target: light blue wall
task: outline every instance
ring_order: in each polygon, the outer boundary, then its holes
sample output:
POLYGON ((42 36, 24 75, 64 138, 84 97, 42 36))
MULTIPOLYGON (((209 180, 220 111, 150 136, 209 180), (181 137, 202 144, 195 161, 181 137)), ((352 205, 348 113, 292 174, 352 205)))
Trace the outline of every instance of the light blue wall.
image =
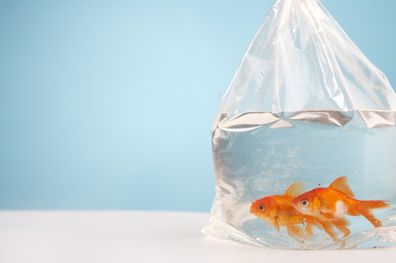
MULTIPOLYGON (((268 0, 214 0, 68 1, 0 1, 0 209, 133 209, 208 210, 214 193, 210 138, 210 126, 218 107, 219 98, 229 83, 249 43, 272 3, 268 0)), ((368 57, 386 73, 396 86, 396 39, 395 35, 396 17, 396 1, 382 0, 324 0, 323 2, 368 57)))

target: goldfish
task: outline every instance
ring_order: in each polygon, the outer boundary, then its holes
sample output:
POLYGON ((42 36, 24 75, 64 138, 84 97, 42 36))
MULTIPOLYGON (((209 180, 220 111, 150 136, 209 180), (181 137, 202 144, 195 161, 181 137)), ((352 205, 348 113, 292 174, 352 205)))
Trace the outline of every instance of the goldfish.
POLYGON ((348 184, 345 175, 336 179, 326 188, 317 188, 297 196, 292 202, 299 212, 305 215, 315 216, 319 220, 327 219, 333 220, 336 218, 341 218, 345 215, 358 216, 364 216, 374 227, 378 227, 382 226, 382 222, 375 217, 371 210, 376 209, 385 208, 389 206, 387 202, 382 200, 359 200, 354 198, 354 194, 348 184))
POLYGON ((347 224, 345 220, 336 218, 332 218, 324 220, 319 220, 312 216, 304 214, 298 211, 292 202, 295 198, 303 192, 303 185, 300 183, 295 183, 289 186, 283 195, 273 195, 262 198, 253 202, 250 208, 250 212, 256 216, 267 221, 279 231, 280 231, 280 227, 285 226, 288 234, 298 240, 301 239, 309 239, 313 234, 313 225, 323 230, 335 240, 337 237, 333 230, 333 225, 338 229, 345 229, 347 224), (306 225, 305 230, 302 229, 301 225, 306 225))

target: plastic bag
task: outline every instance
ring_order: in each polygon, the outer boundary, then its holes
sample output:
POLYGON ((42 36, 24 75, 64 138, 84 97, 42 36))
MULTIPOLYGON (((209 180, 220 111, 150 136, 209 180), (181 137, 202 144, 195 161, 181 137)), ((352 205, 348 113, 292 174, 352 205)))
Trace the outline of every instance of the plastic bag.
POLYGON ((202 231, 208 235, 266 247, 316 249, 389 246, 396 244, 396 210, 393 205, 396 201, 396 100, 396 95, 384 74, 370 62, 317 0, 279 0, 275 4, 253 40, 222 101, 221 109, 214 123, 212 139, 216 178, 216 196, 212 208, 210 221, 202 231))

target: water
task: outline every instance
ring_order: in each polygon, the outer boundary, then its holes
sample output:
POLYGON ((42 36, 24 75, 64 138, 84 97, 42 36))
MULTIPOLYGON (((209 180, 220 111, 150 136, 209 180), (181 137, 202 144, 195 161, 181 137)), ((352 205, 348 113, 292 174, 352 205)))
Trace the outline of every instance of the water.
POLYGON ((282 114, 278 117, 268 113, 249 113, 237 116, 221 115, 216 123, 213 135, 213 149, 216 173, 216 197, 213 205, 210 223, 204 228, 204 232, 209 235, 261 246, 280 248, 297 248, 310 249, 317 248, 330 249, 360 247, 384 247, 396 244, 396 205, 396 127, 394 123, 394 113, 350 112, 312 112, 282 114), (348 182, 354 192, 357 199, 368 200, 387 200, 391 204, 390 208, 373 210, 375 214, 383 223, 383 227, 375 229, 363 216, 346 216, 350 222, 351 236, 334 242, 325 232, 315 228, 313 238, 300 242, 290 237, 282 227, 280 232, 266 222, 249 213, 250 203, 267 195, 282 194, 289 185, 295 182, 304 182, 306 191, 319 186, 326 187, 339 176, 347 176, 348 182))

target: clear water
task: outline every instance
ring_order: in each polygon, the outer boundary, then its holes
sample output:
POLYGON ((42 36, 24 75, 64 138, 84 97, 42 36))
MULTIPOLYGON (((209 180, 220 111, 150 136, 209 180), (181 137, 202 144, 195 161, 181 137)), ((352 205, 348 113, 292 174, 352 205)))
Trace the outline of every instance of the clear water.
POLYGON ((204 232, 209 235, 261 246, 278 248, 329 249, 361 247, 384 247, 396 244, 396 186, 396 126, 389 124, 374 128, 368 128, 366 123, 362 120, 359 114, 355 113, 349 121, 341 126, 330 124, 325 121, 287 120, 288 124, 281 123, 282 128, 269 124, 255 125, 239 123, 231 128, 217 127, 213 134, 213 149, 216 173, 216 197, 213 205, 210 223, 204 228, 204 232), (363 216, 346 216, 350 222, 351 236, 334 242, 325 232, 316 228, 312 239, 300 242, 288 236, 284 228, 279 232, 266 222, 249 213, 249 207, 253 201, 269 195, 282 194, 289 185, 295 182, 304 182, 306 191, 321 186, 327 186, 338 176, 347 176, 348 182, 354 192, 357 199, 368 200, 387 200, 391 204, 390 208, 373 210, 374 214, 382 221, 383 227, 375 229, 363 216))

